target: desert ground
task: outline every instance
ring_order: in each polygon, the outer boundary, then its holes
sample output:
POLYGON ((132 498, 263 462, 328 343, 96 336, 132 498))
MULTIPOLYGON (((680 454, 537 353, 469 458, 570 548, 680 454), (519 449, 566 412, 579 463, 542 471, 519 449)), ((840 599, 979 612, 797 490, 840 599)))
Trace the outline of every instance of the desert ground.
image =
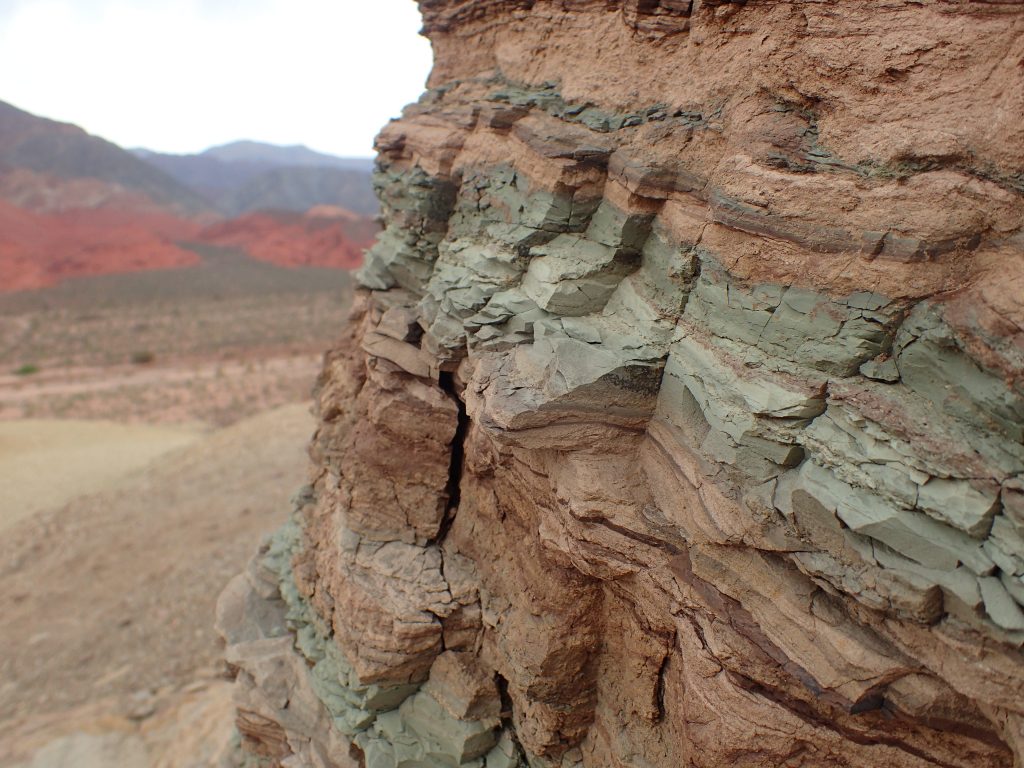
POLYGON ((335 270, 277 268, 228 251, 210 249, 196 268, 72 280, 49 289, 0 295, 0 613, 0 765, 27 768, 123 766, 209 766, 230 744, 232 720, 227 680, 211 618, 219 589, 242 568, 261 538, 287 519, 290 495, 303 483, 306 471, 305 445, 313 428, 310 397, 321 354, 346 321, 350 293, 347 273, 335 270))

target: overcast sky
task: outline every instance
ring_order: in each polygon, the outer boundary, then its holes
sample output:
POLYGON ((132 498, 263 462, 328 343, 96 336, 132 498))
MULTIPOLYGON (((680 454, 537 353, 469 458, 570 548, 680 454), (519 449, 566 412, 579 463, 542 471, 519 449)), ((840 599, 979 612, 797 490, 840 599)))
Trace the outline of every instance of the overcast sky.
POLYGON ((430 44, 418 34, 420 20, 414 0, 0 0, 0 99, 30 112, 75 124, 123 146, 179 153, 193 152, 241 138, 281 144, 301 144, 338 155, 371 156, 373 138, 381 126, 421 93, 430 67, 430 44))

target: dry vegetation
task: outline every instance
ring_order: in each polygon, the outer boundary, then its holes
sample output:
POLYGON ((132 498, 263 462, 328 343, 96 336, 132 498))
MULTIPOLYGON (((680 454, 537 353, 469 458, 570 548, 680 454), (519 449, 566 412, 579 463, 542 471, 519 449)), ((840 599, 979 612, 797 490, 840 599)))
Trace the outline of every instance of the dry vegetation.
POLYGON ((345 322, 350 294, 348 272, 314 268, 286 269, 253 261, 228 250, 203 248, 204 263, 197 268, 75 279, 49 289, 0 295, 0 418, 106 418, 121 421, 202 422, 222 426, 271 407, 307 398, 319 364, 319 355, 345 322))

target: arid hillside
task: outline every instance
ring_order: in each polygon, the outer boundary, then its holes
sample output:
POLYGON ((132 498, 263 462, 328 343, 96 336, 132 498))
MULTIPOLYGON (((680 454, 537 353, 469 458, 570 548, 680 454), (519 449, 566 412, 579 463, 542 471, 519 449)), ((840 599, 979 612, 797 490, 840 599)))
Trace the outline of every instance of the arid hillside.
POLYGON ((199 256, 181 244, 185 241, 195 240, 202 227, 200 223, 158 210, 143 211, 110 206, 95 209, 73 208, 55 212, 35 212, 0 200, 0 292, 20 291, 48 286, 68 277, 167 269, 198 264, 199 256))
POLYGON ((107 141, 87 133, 77 126, 35 116, 0 101, 0 189, 6 199, 33 210, 61 210, 74 207, 98 208, 112 200, 118 200, 119 207, 147 208, 155 206, 185 215, 200 213, 209 207, 202 197, 156 168, 107 141))
POLYGON ((371 245, 378 231, 378 226, 373 220, 333 206, 319 205, 304 213, 281 211, 269 211, 247 214, 206 228, 198 235, 201 241, 215 245, 235 247, 242 250, 253 258, 282 266, 311 266, 354 269, 362 265, 363 251, 371 245))
POLYGON ((358 267, 378 228, 371 215, 376 210, 368 163, 319 155, 303 148, 278 148, 248 143, 213 149, 210 154, 177 158, 150 153, 132 154, 75 126, 37 117, 0 102, 0 293, 50 286, 70 277, 175 268, 198 264, 200 258, 190 245, 230 245, 258 259, 284 266, 310 265, 348 269, 358 267), (224 179, 223 187, 209 188, 209 179, 224 179), (337 206, 350 202, 360 214, 337 206), (182 181, 161 169, 161 164, 182 177, 182 181))

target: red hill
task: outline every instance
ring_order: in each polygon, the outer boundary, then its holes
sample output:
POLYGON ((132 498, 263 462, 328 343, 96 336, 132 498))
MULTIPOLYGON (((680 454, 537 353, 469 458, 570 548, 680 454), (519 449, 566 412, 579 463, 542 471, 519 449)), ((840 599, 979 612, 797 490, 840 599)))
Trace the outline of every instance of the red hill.
POLYGON ((283 266, 313 266, 351 269, 362 265, 362 251, 371 244, 378 228, 374 220, 334 207, 320 206, 305 214, 278 211, 253 213, 208 227, 200 236, 203 241, 218 245, 238 247, 246 251, 251 257, 283 266))
POLYGON ((111 209, 74 210, 51 214, 32 213, 0 200, 0 291, 13 291, 44 287, 70 277, 189 266, 198 263, 199 257, 194 253, 175 244, 180 241, 191 239, 197 234, 200 225, 165 213, 149 213, 111 209))

